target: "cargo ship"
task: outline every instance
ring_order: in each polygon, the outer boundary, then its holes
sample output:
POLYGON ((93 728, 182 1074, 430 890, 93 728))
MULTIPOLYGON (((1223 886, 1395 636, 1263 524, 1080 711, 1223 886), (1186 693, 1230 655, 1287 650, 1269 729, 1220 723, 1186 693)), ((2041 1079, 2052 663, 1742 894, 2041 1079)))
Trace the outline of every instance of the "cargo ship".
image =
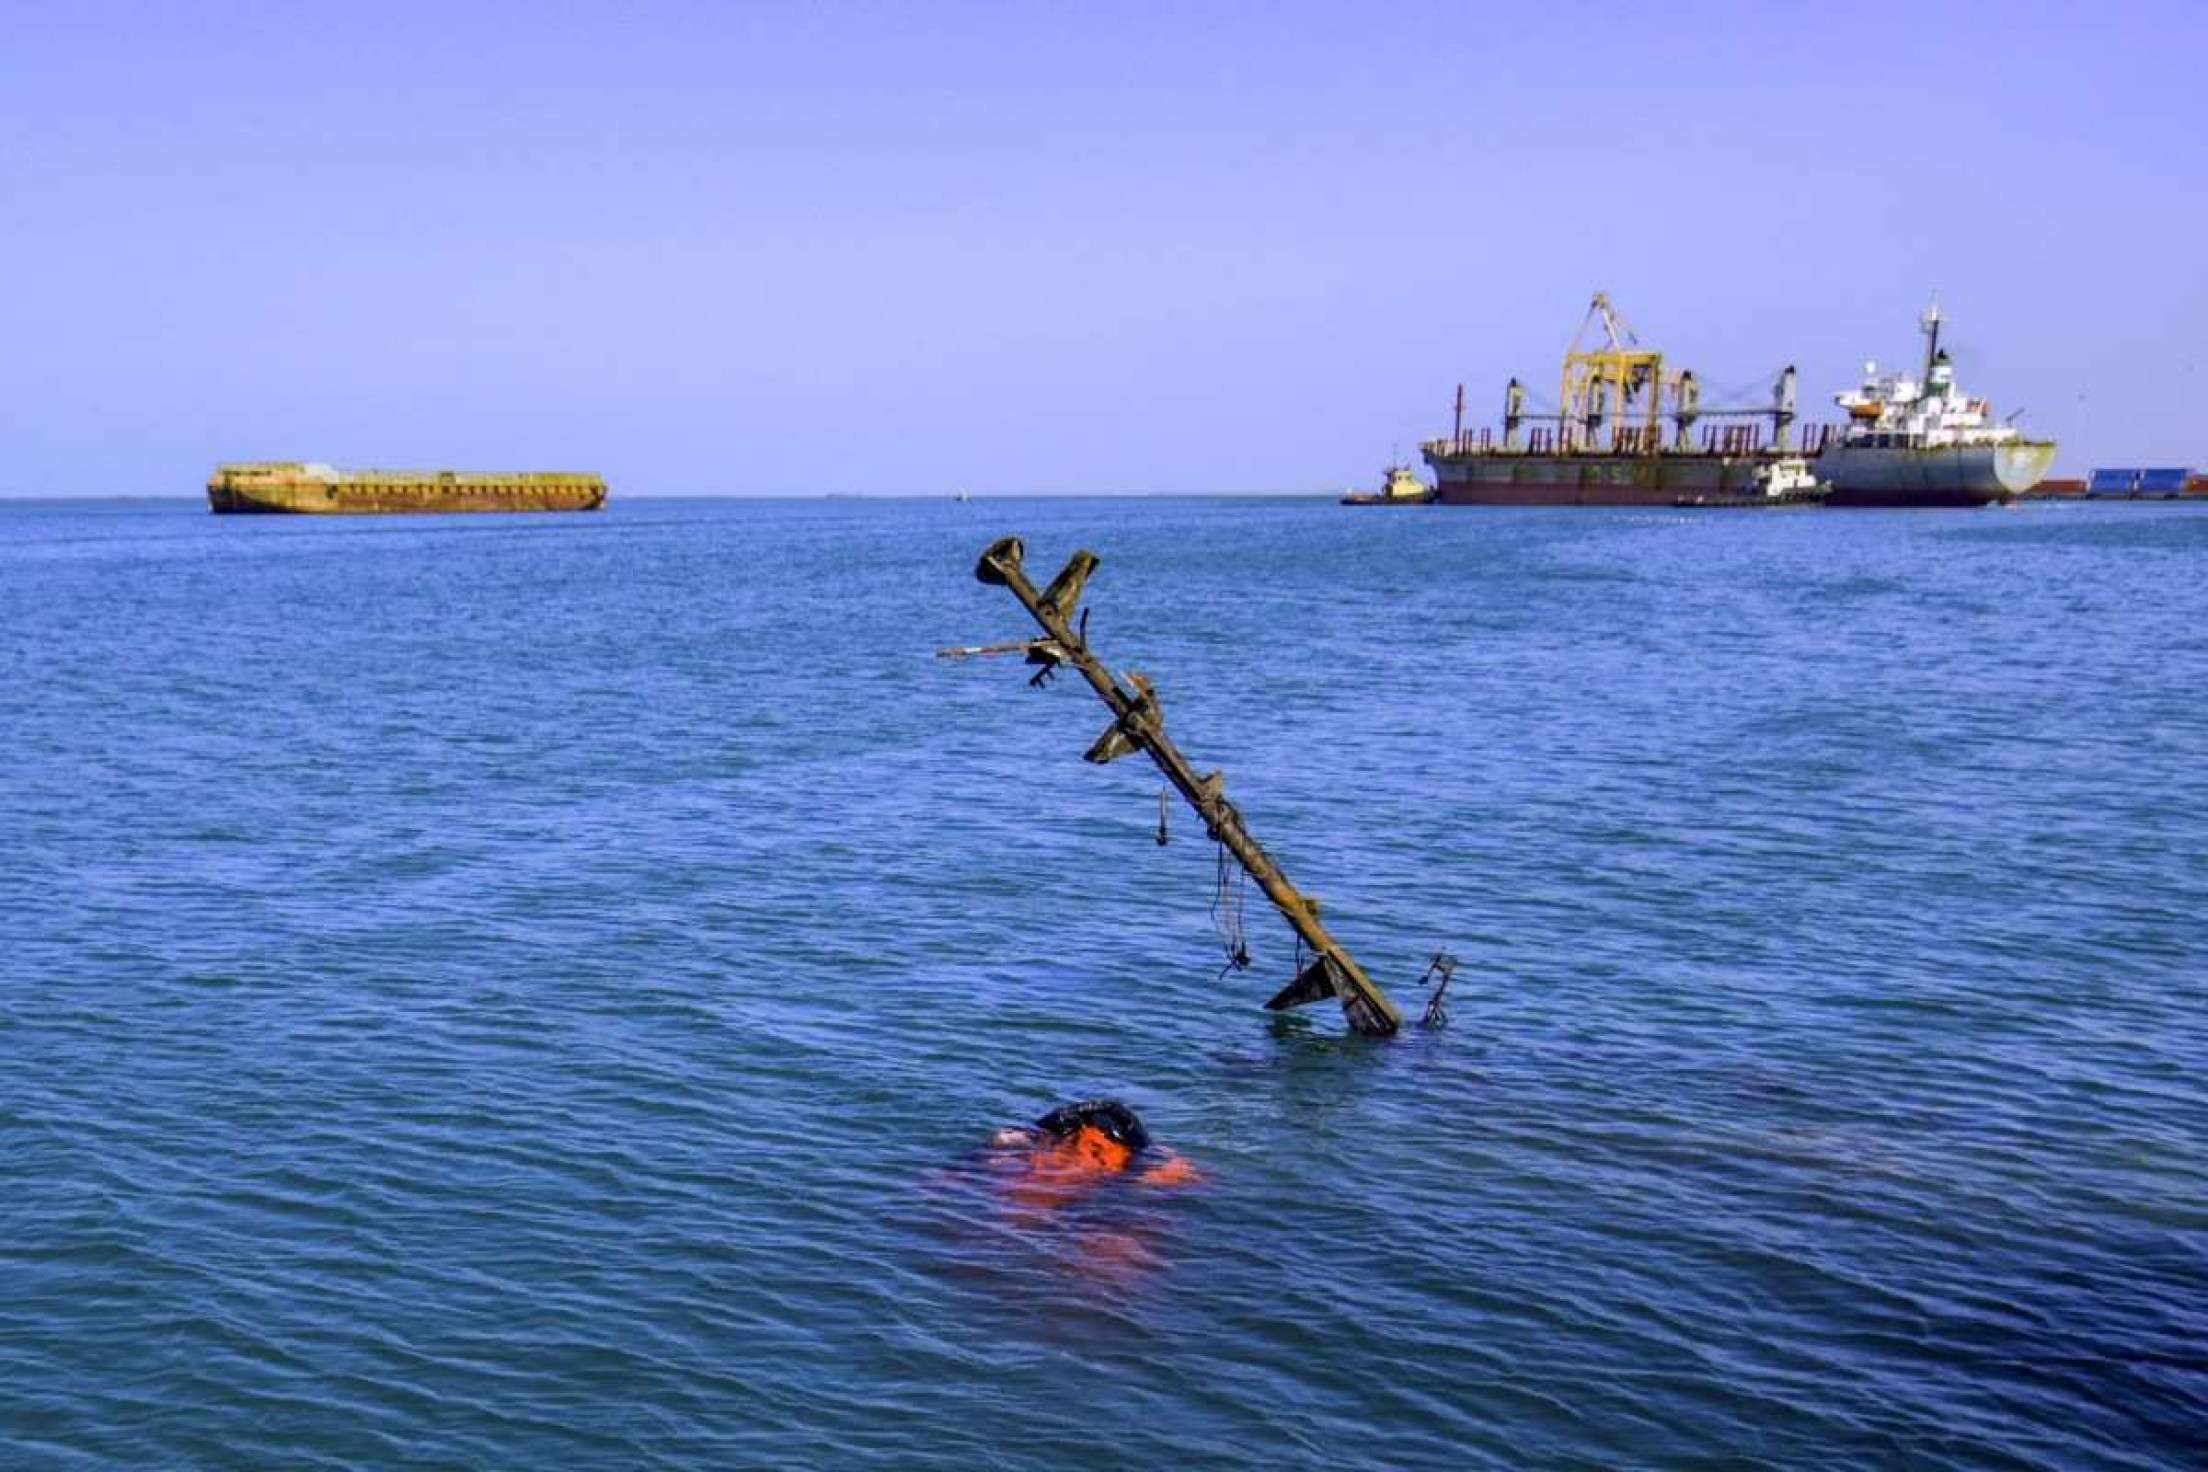
POLYGON ((558 472, 478 472, 386 470, 345 470, 313 462, 242 462, 219 465, 205 487, 213 513, 366 514, 538 512, 598 511, 608 495, 606 482, 598 475, 558 472))
POLYGON ((1506 387, 1501 437, 1463 428, 1464 390, 1458 387, 1453 434, 1421 445, 1422 457, 1435 473, 1435 500, 1448 505, 1720 506, 1801 505, 1821 500, 1823 488, 1793 443, 1797 373, 1790 365, 1777 376, 1768 407, 1705 408, 1693 371, 1667 372, 1661 352, 1641 347, 1637 335, 1603 293, 1596 294, 1565 355, 1557 413, 1529 413, 1525 387, 1514 377, 1506 387))
POLYGON ((2030 493, 2050 469, 2057 449, 2053 442, 2027 439, 2013 424, 1996 421, 1989 400, 1964 395, 1955 382, 1952 361, 1938 342, 1943 318, 1935 304, 1919 321, 1927 340, 1922 378, 1879 374, 1875 363, 1866 363, 1861 385, 1834 397, 1849 417, 1838 433, 1825 438, 1814 464, 1817 475, 1830 484, 1829 505, 1872 507, 1978 506, 2030 493))

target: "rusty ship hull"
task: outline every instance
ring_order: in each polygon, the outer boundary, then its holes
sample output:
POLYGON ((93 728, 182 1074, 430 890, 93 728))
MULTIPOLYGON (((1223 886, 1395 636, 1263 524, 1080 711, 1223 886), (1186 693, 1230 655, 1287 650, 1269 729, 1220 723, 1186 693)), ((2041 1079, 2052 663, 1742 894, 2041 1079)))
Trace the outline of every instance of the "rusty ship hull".
POLYGON ((353 471, 310 462, 240 462, 218 466, 206 486, 211 511, 220 514, 376 515, 559 512, 596 511, 604 506, 609 490, 598 475, 562 472, 353 471))
POLYGON ((1763 499, 1761 472, 1766 456, 1681 453, 1621 455, 1493 451, 1472 444, 1460 452, 1438 445, 1426 448, 1425 459, 1435 472, 1435 501, 1445 505, 1554 506, 1674 506, 1763 499))

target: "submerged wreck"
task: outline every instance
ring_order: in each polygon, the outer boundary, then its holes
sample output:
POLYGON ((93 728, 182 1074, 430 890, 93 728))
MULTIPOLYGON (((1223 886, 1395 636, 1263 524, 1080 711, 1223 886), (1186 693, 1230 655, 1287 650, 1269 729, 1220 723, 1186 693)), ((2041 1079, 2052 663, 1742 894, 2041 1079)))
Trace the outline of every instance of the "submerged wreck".
MULTIPOLYGON (((1085 644, 1085 613, 1077 624, 1074 614, 1086 580, 1099 563, 1094 553, 1078 550, 1046 588, 1038 590, 1022 569, 1023 545, 1016 537, 993 543, 980 557, 975 576, 986 585, 1007 587, 1044 631, 1037 640, 939 651, 948 658, 1021 652, 1038 670, 1029 683, 1040 687, 1063 667, 1075 669, 1110 710, 1113 721, 1085 754, 1085 760, 1102 765, 1141 750, 1204 822, 1206 831, 1261 889, 1293 929, 1310 959, 1265 1006, 1282 1010, 1337 998, 1351 1027, 1369 1037, 1395 1034, 1403 1019, 1397 1008, 1320 921, 1318 901, 1298 890, 1250 833, 1239 810, 1224 794, 1224 777, 1218 770, 1199 775, 1166 734, 1158 693, 1142 674, 1129 671, 1124 684, 1085 644)), ((1230 967, 1249 964, 1238 939, 1229 941, 1230 967)), ((1165 841, 1164 799, 1161 793, 1160 843, 1165 841)), ((1438 990, 1428 1020, 1439 1021, 1438 990)))

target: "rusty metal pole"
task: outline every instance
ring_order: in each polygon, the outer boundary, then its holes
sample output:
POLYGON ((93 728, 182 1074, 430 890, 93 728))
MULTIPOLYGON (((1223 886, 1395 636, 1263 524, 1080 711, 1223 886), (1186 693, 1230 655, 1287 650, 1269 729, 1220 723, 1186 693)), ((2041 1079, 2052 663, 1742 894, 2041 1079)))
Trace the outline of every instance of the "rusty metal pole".
POLYGON ((1076 552, 1049 587, 1038 592, 1021 567, 1024 549, 1017 537, 992 543, 977 563, 976 576, 982 583, 1008 588, 1048 635, 1029 655, 1034 663, 1073 665, 1111 711, 1115 721, 1085 755, 1100 764, 1141 749, 1204 821, 1208 832, 1236 858, 1310 949, 1314 958, 1295 979, 1265 1005, 1280 1010, 1337 997, 1352 1028, 1368 1036, 1392 1035, 1402 1023, 1399 1011, 1320 922, 1317 902, 1299 891, 1248 832, 1239 810, 1224 796, 1221 772, 1199 775, 1166 736, 1156 692, 1140 674, 1130 672, 1126 689, 1090 650, 1071 618, 1083 585, 1099 560, 1087 551, 1076 552))

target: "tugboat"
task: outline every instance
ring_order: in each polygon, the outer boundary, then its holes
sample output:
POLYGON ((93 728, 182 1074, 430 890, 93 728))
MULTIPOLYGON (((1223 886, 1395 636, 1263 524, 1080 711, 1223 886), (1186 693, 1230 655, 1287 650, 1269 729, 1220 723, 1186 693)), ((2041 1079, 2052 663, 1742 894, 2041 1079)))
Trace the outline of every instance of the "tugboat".
POLYGON ((1919 319, 1928 344, 1921 380, 1898 374, 1879 376, 1876 363, 1866 363, 1862 384, 1834 397, 1849 419, 1825 444, 1814 465, 1817 476, 1832 486, 1827 505, 1866 507, 1971 507, 2012 499, 2034 488, 2050 468, 2057 449, 2053 442, 2026 439, 2012 424, 1996 422, 1989 400, 1965 396, 1955 384, 1952 361, 1938 343, 1943 317, 1936 304, 1919 319))
POLYGON ((1423 505, 1434 500, 1434 492, 1408 467, 1401 464, 1391 464, 1385 468, 1382 489, 1376 493, 1351 491, 1340 498, 1340 504, 1351 506, 1391 505, 1423 505))
POLYGON ((1799 455, 1781 455, 1763 460, 1757 467, 1751 489, 1737 494, 1708 494, 1682 495, 1674 502, 1678 507, 1732 508, 1758 508, 1792 506, 1818 506, 1825 503, 1830 489, 1815 476, 1808 460, 1799 455))

